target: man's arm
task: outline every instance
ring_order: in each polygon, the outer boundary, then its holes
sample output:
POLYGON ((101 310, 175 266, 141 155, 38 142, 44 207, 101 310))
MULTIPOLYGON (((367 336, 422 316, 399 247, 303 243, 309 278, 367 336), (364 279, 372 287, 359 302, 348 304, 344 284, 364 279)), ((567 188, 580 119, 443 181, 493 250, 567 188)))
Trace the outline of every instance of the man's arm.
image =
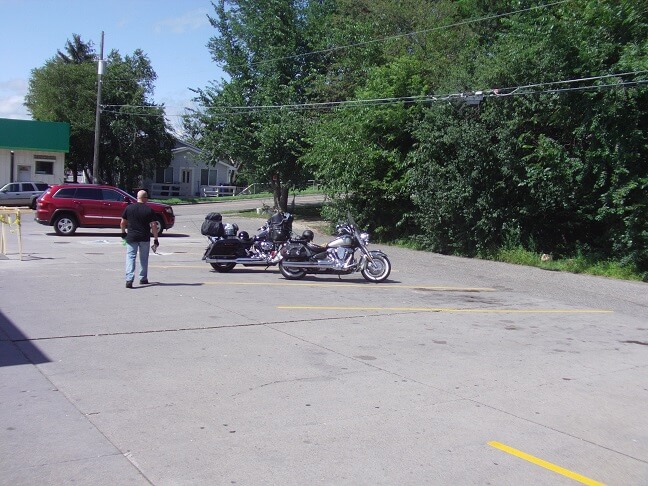
POLYGON ((155 240, 159 239, 158 238, 158 225, 156 221, 154 221, 150 223, 151 231, 155 240))

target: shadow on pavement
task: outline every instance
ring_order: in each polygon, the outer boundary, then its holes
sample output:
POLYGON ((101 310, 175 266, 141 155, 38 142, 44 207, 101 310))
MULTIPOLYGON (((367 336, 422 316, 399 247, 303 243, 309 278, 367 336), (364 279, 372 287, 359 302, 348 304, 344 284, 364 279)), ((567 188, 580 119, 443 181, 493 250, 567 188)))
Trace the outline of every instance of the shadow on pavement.
POLYGON ((52 361, 37 347, 0 311, 0 367, 30 364, 38 364, 52 361))

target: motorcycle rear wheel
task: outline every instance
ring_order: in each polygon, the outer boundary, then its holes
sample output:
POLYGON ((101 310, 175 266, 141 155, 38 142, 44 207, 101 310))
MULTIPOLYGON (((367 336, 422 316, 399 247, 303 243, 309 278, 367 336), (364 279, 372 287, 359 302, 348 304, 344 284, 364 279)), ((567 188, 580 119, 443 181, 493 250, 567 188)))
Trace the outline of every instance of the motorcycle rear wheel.
POLYGON ((213 269, 220 273, 226 273, 232 270, 236 265, 236 263, 210 263, 213 269))
POLYGON ((391 269, 391 264, 388 258, 384 255, 372 253, 373 262, 368 261, 366 267, 360 271, 364 278, 369 281, 376 282, 384 281, 389 276, 391 269))
POLYGON ((288 268, 284 266, 284 262, 282 259, 279 263, 279 269, 283 276, 287 279, 293 280, 302 279, 306 274, 306 270, 299 268, 288 268))

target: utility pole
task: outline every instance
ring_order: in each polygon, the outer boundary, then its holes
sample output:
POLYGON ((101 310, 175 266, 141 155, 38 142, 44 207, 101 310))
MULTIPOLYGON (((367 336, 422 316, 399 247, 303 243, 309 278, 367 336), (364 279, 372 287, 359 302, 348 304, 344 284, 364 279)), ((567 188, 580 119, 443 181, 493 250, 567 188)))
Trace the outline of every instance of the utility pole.
POLYGON ((101 183, 99 175, 99 154, 100 132, 101 95, 102 93, 102 77, 105 65, 104 56, 104 33, 103 30, 101 34, 100 53, 100 58, 98 62, 97 93, 96 108, 95 131, 94 146, 93 169, 93 177, 92 183, 97 184, 101 183))

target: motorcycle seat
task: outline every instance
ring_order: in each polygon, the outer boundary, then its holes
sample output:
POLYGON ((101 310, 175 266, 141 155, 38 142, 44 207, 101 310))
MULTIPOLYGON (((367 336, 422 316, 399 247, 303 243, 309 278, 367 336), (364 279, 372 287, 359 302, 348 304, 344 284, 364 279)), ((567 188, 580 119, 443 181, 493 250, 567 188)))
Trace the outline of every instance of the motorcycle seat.
POLYGON ((322 246, 312 243, 307 243, 307 247, 312 251, 315 253, 319 253, 324 252, 327 250, 326 246, 322 246))

